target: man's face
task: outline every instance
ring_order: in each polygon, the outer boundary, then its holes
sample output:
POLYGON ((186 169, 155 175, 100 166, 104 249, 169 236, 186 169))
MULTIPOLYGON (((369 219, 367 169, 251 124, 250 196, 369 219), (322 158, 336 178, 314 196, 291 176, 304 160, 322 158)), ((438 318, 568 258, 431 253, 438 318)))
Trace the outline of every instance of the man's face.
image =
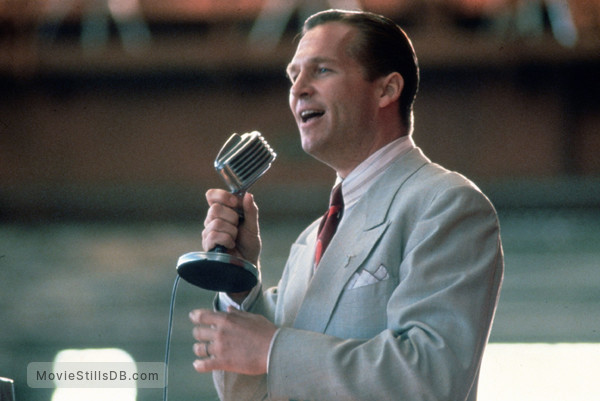
POLYGON ((316 27, 307 32, 300 41, 295 54, 287 69, 288 75, 292 83, 289 96, 289 104, 300 131, 302 148, 309 154, 336 169, 338 173, 350 171, 372 151, 374 115, 377 111, 377 80, 371 83, 365 79, 361 65, 349 55, 347 50, 356 34, 355 28, 339 22, 330 22, 316 27))

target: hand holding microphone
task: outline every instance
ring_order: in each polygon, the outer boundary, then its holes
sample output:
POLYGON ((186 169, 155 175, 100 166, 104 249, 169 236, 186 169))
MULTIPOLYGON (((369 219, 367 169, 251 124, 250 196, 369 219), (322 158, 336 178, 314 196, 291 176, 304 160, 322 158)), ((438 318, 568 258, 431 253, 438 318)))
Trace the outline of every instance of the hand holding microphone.
POLYGON ((247 193, 241 198, 223 189, 209 189, 206 194, 206 199, 209 206, 202 233, 202 245, 204 250, 222 249, 226 252, 246 260, 255 265, 257 264, 261 248, 257 218, 258 211, 251 194, 247 193))
MULTIPOLYGON (((259 132, 255 131, 244 135, 233 134, 221 149, 214 163, 215 168, 229 187, 232 195, 227 197, 222 192, 216 197, 219 192, 213 192, 211 196, 216 196, 212 204, 209 198, 210 208, 233 207, 237 210, 225 211, 222 215, 225 219, 213 219, 214 224, 219 224, 222 231, 219 236, 227 241, 230 248, 235 247, 239 220, 244 218, 242 203, 245 197, 248 188, 269 169, 276 155, 259 132)), ((240 257, 226 253, 228 248, 217 242, 217 246, 207 252, 192 252, 182 255, 179 259, 177 265, 177 271, 180 277, 192 284, 208 290, 236 293, 250 290, 258 281, 259 271, 254 264, 240 257)), ((258 259, 258 249, 253 256, 258 259)), ((238 246, 243 250, 244 246, 243 242, 238 246)), ((256 224, 256 235, 258 238, 258 228, 256 224)), ((208 211, 215 213, 214 209, 208 211)))

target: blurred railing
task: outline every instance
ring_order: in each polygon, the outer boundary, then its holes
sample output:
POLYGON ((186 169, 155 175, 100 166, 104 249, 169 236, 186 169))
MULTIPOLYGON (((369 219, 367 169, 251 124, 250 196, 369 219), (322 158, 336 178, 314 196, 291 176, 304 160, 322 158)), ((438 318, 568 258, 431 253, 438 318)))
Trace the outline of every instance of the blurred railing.
POLYGON ((83 66, 99 68, 117 62, 118 68, 134 68, 171 62, 177 64, 179 57, 167 50, 172 44, 173 31, 161 31, 162 26, 177 27, 194 25, 197 29, 188 38, 193 49, 196 42, 211 43, 198 57, 209 64, 224 56, 217 49, 227 47, 234 63, 243 46, 255 44, 261 60, 265 63, 265 50, 272 57, 276 57, 280 37, 287 33, 295 33, 302 20, 312 12, 331 7, 362 9, 383 13, 409 26, 418 40, 428 41, 429 57, 440 60, 462 60, 489 53, 481 43, 491 39, 535 44, 525 47, 535 55, 548 54, 552 57, 560 57, 560 50, 539 39, 547 35, 563 47, 575 49, 574 55, 584 58, 597 53, 600 46, 600 0, 471 0, 403 1, 365 0, 306 1, 240 0, 221 1, 195 0, 0 0, 0 47, 0 71, 25 75, 48 66, 71 65, 83 62, 83 66), (86 55, 92 58, 108 48, 112 57, 102 57, 94 65, 82 57, 86 55), (72 47, 73 39, 80 44, 81 52, 72 47), (132 58, 131 54, 143 54, 143 60, 132 58))

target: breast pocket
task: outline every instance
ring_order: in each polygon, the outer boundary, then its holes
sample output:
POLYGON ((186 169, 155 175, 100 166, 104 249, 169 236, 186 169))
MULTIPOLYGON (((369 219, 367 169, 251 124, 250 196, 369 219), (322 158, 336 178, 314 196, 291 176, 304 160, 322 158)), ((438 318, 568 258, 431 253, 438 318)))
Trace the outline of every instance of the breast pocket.
POLYGON ((386 279, 344 290, 340 298, 327 328, 326 333, 343 338, 371 338, 387 328, 387 305, 395 286, 394 280, 389 278, 386 279))
POLYGON ((346 286, 346 290, 351 290, 359 288, 365 286, 372 285, 389 279, 390 275, 385 265, 381 264, 381 265, 373 271, 365 269, 360 270, 353 274, 346 286))

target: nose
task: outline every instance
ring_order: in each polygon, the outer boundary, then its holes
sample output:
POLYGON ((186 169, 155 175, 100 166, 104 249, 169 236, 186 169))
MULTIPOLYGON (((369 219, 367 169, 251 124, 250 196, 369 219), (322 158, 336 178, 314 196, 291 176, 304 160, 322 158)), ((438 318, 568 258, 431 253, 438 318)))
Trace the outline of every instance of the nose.
POLYGON ((295 98, 310 97, 314 91, 311 80, 308 75, 303 72, 301 72, 296 78, 292 85, 290 89, 290 96, 295 98))

